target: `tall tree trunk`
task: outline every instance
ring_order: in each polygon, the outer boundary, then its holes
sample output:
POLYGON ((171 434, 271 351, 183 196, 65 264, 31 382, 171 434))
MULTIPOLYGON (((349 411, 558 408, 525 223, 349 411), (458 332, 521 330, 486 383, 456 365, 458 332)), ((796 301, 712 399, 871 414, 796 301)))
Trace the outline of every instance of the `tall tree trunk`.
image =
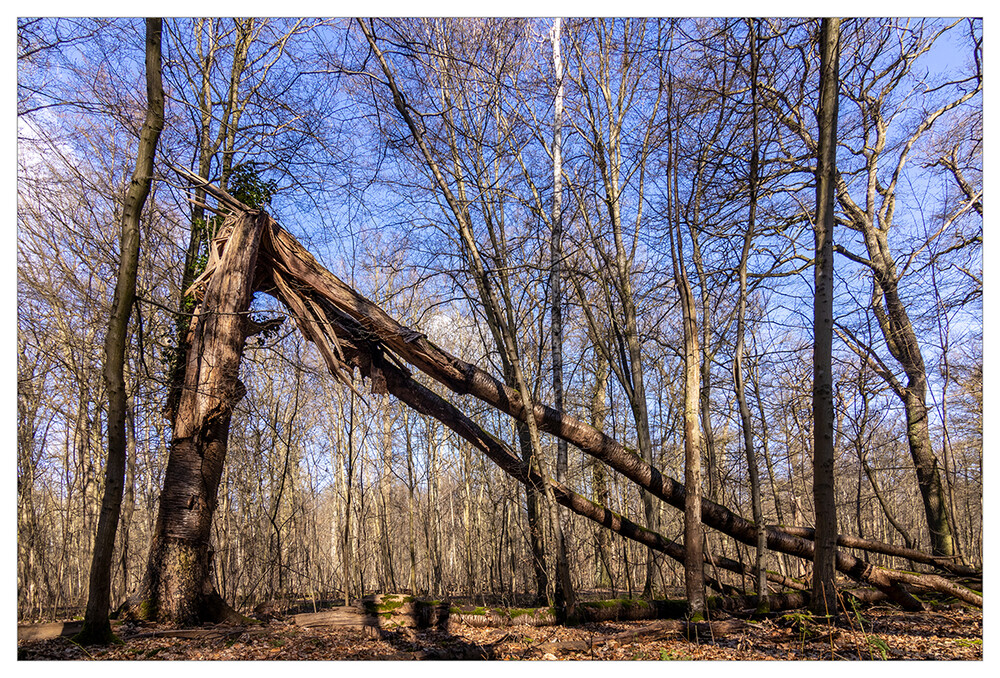
POLYGON ((130 589, 129 564, 132 556, 131 541, 131 531, 132 521, 135 509, 136 442, 135 419, 135 411, 129 409, 126 422, 127 428, 127 458, 123 505, 121 513, 121 529, 119 533, 120 555, 120 565, 122 573, 122 592, 125 596, 130 589))
MULTIPOLYGON (((561 18, 555 18, 551 34, 553 62, 557 90, 554 105, 554 123, 552 147, 553 167, 553 189, 551 255, 551 298, 552 370, 554 406, 560 411, 564 410, 563 395, 563 371, 562 268, 562 162, 561 158, 563 102, 563 66, 560 49, 561 33, 561 18)), ((568 512, 561 504, 557 509, 557 545, 555 602, 566 616, 573 615, 575 607, 575 598, 567 555, 566 533, 568 522, 568 512)), ((562 439, 557 439, 556 481, 565 485, 568 468, 568 443, 562 439)))
MULTIPOLYGON (((851 228, 863 235, 867 258, 860 257, 838 245, 835 250, 873 272, 873 287, 871 305, 887 348, 906 375, 906 384, 901 383, 892 373, 882 372, 883 377, 903 403, 906 414, 907 437, 920 491, 934 555, 944 557, 957 556, 945 489, 941 477, 940 462, 933 449, 928 426, 927 389, 927 373, 919 342, 898 289, 906 265, 901 273, 894 262, 888 240, 894 221, 899 176, 913 148, 919 148, 918 143, 946 113, 980 95, 982 87, 981 69, 977 67, 975 77, 964 80, 953 98, 930 112, 923 112, 908 139, 891 142, 888 126, 895 116, 886 109, 896 109, 895 88, 878 83, 899 83, 900 77, 909 73, 914 58, 933 43, 925 43, 914 51, 905 48, 892 60, 889 70, 877 74, 861 92, 864 99, 858 101, 866 112, 864 135, 876 141, 865 151, 866 195, 861 206, 853 200, 845 180, 840 177, 837 199, 851 221, 851 228), (894 161, 893 178, 886 187, 880 184, 879 164, 887 148, 898 155, 894 161)), ((870 56, 860 56, 862 72, 875 73, 868 68, 870 56)), ((975 63, 981 64, 980 44, 976 45, 975 63)), ((981 209, 981 203, 973 200, 965 208, 981 209)), ((966 198, 974 199, 963 189, 966 198)))
MULTIPOLYGON (((752 144, 749 168, 749 186, 750 200, 748 220, 738 272, 739 282, 739 295, 737 315, 737 333, 733 367, 734 380, 750 482, 752 511, 754 523, 759 526, 763 524, 759 471, 753 441, 752 421, 745 390, 743 357, 747 298, 747 268, 750 251, 755 233, 758 196, 759 144, 757 86, 757 20, 751 20, 750 25, 751 67, 751 92, 752 144)), ((766 536, 762 530, 758 530, 754 569, 755 588, 758 596, 758 612, 768 611, 767 585, 763 562, 766 545, 766 536)))
MULTIPOLYGON (((700 409, 699 402, 701 393, 700 386, 699 344, 697 310, 685 264, 683 238, 679 213, 679 197, 676 161, 670 180, 672 190, 673 211, 676 227, 669 230, 674 282, 679 292, 682 315, 684 372, 684 433, 685 467, 684 535, 685 555, 684 560, 685 582, 689 618, 696 620, 704 619, 706 609, 704 590, 704 537, 702 529, 701 462, 701 432, 699 427, 700 409)), ((676 159, 676 138, 671 133, 669 154, 676 159)))
POLYGON ((441 540, 439 487, 440 475, 438 470, 440 449, 435 421, 429 418, 426 421, 428 438, 427 459, 428 478, 427 485, 427 494, 426 529, 428 551, 431 569, 431 586, 429 593, 435 597, 440 596, 443 576, 443 558, 441 544, 441 540))
MULTIPOLYGON (((531 556, 532 571, 534 576, 536 593, 535 598, 539 605, 548 604, 548 595, 549 581, 545 555, 542 515, 540 508, 540 495, 537 488, 525 485, 526 510, 531 556)), ((519 421, 514 424, 523 461, 530 463, 533 456, 533 451, 528 426, 519 421)), ((505 382, 510 386, 513 378, 506 378, 505 382)))
POLYGON ((104 380, 108 393, 108 450, 105 473, 105 484, 91 567, 87 608, 83 628, 76 641, 83 643, 108 642, 112 637, 109 619, 112 559, 122 500, 127 451, 126 419, 128 406, 124 378, 125 356, 128 340, 128 326, 135 297, 140 241, 140 218, 151 186, 155 154, 159 137, 164 125, 164 99, 161 75, 161 49, 162 19, 146 19, 146 61, 147 111, 140 134, 136 167, 126 193, 121 220, 121 256, 110 321, 105 340, 104 380))
POLYGON ((389 514, 391 497, 392 461, 392 425, 394 420, 390 414, 390 403, 386 400, 385 405, 386 412, 383 427, 383 462, 378 485, 380 502, 379 511, 380 530, 382 535, 381 546, 382 565, 384 574, 383 579, 389 591, 398 591, 395 578, 391 536, 389 525, 390 518, 389 514))
MULTIPOLYGON (((899 296, 894 265, 887 263, 882 271, 875 270, 876 283, 885 304, 884 311, 881 300, 873 299, 873 307, 890 351, 903 368, 907 376, 907 383, 900 394, 906 413, 907 436, 930 534, 933 555, 951 557, 956 554, 949 516, 947 500, 938 459, 934 452, 930 437, 926 399, 927 386, 926 369, 915 332, 899 296)), ((873 235, 883 252, 889 252, 884 233, 873 235)))
POLYGON ((681 273, 678 286, 680 290, 684 329, 685 388, 684 405, 685 490, 686 494, 684 514, 685 568, 685 586, 688 602, 689 617, 695 620, 703 618, 705 610, 704 588, 703 543, 704 537, 701 524, 701 438, 699 424, 700 375, 696 312, 692 293, 686 276, 683 272, 683 260, 677 263, 681 273))
POLYGON ((210 578, 212 553, 209 542, 211 524, 227 449, 231 412, 246 390, 237 377, 247 331, 246 316, 252 298, 260 237, 270 218, 265 213, 253 212, 229 219, 222 229, 229 234, 222 253, 214 248, 209 266, 214 272, 205 285, 203 302, 192 320, 183 389, 180 396, 155 529, 142 585, 130 608, 138 618, 187 624, 228 619, 235 614, 216 592, 210 578))
POLYGON ((415 493, 416 483, 411 428, 410 430, 408 410, 404 409, 403 420, 406 448, 408 501, 407 505, 409 569, 408 574, 408 590, 411 595, 416 595, 416 560, 415 511, 415 493))
MULTIPOLYGON (((399 89, 392 69, 379 47, 369 25, 359 19, 358 23, 379 63, 393 98, 393 104, 412 135, 428 169, 454 217, 470 270, 503 366, 506 383, 516 389, 521 401, 525 403, 534 402, 522 367, 514 328, 509 293, 504 296, 505 303, 501 303, 500 294, 507 291, 501 287, 499 294, 493 276, 489 273, 474 232, 464 193, 464 184, 460 179, 457 184, 458 196, 452 189, 433 153, 422 130, 422 126, 416 121, 403 93, 399 89)), ((535 467, 541 476, 547 478, 537 422, 531 417, 523 420, 525 432, 519 434, 523 454, 527 453, 530 464, 535 467)), ((548 484, 543 484, 542 489, 550 507, 555 507, 555 499, 548 484)), ((442 94, 445 107, 451 109, 450 96, 446 89, 442 94)), ((535 551, 536 573, 540 554, 535 551)), ((533 538, 540 535, 540 529, 533 529, 533 538)), ((453 141, 452 151, 454 157, 457 148, 453 141)), ((455 130, 449 127, 449 134, 454 136, 455 130)), ((529 490, 529 513, 531 499, 529 490)))
POLYGON ((820 73, 820 100, 817 118, 819 133, 816 181, 815 262, 813 393, 814 464, 813 489, 816 523, 812 608, 813 612, 825 615, 836 614, 835 566, 837 531, 834 461, 834 418, 832 356, 833 318, 833 255, 839 68, 839 41, 840 19, 822 19, 820 39, 821 58, 820 73))
POLYGON ((341 566, 343 586, 344 605, 349 607, 351 594, 354 588, 351 530, 352 511, 354 507, 353 492, 355 455, 354 450, 354 392, 348 395, 349 399, 346 436, 346 450, 344 459, 340 466, 340 472, 345 494, 343 520, 340 537, 341 553, 341 566))

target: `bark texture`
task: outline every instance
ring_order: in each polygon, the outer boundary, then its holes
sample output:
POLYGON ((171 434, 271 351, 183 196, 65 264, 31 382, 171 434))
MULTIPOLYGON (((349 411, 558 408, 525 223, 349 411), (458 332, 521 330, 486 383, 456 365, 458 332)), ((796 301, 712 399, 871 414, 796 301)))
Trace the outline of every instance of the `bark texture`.
MULTIPOLYGON (((557 90, 554 106, 554 125, 552 146, 553 166, 553 188, 550 290, 551 297, 552 369, 554 404, 557 409, 563 410, 563 349, 562 292, 562 164, 561 158, 563 103, 563 66, 560 49, 561 35, 561 19, 555 18, 552 30, 553 64, 557 90)), ((568 562, 566 536, 568 529, 568 517, 564 509, 557 508, 557 518, 559 522, 556 565, 557 569, 555 601, 568 615, 572 615, 575 607, 575 596, 568 562)), ((556 481, 565 483, 568 470, 568 443, 560 438, 557 442, 556 481)))
POLYGON ((193 285, 195 294, 203 298, 191 324, 183 390, 180 396, 156 524, 145 573, 138 597, 131 604, 131 614, 140 618, 183 624, 222 621, 234 614, 215 592, 211 579, 210 529, 227 448, 232 409, 246 392, 237 375, 248 328, 247 313, 253 293, 261 233, 271 220, 263 212, 247 212, 227 220, 213 246, 206 273, 193 285))
MULTIPOLYGON (((757 459, 755 452, 752 419, 746 396, 744 373, 744 359, 746 312, 748 289, 747 272, 749 257, 756 229, 756 218, 758 205, 760 152, 757 81, 758 67, 758 44, 756 39, 759 28, 759 20, 748 20, 749 28, 751 65, 750 70, 751 92, 752 145, 749 166, 748 186, 750 195, 749 213, 738 270, 739 294, 737 313, 737 331, 733 365, 734 386, 740 418, 744 450, 747 461, 754 524, 763 525, 762 499, 757 459)), ((758 612, 769 611, 767 584, 763 561, 766 548, 766 538, 763 531, 759 531, 755 552, 754 571, 755 588, 758 598, 758 612)))

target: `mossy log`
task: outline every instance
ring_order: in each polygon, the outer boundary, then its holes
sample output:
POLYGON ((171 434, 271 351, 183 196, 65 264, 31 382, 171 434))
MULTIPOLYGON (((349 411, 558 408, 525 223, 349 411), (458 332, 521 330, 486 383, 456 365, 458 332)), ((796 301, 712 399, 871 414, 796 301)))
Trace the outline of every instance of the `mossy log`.
POLYGON ((500 627, 524 625, 531 626, 549 626, 556 625, 558 621, 556 610, 550 607, 532 608, 488 608, 468 606, 451 606, 450 611, 450 616, 452 623, 478 627, 500 627))

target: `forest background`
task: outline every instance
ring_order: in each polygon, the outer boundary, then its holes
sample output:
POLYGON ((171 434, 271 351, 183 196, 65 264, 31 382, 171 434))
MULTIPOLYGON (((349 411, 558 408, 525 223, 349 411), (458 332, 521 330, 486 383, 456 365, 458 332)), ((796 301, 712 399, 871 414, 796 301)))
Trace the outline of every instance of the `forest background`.
MULTIPOLYGON (((811 526, 811 198, 808 117, 816 68, 810 23, 784 19, 764 27, 719 19, 700 22, 567 22, 565 151, 565 409, 641 446, 671 477, 683 477, 683 359, 677 271, 690 276, 700 339, 698 412, 706 496, 752 516, 750 469, 756 459, 765 521, 811 526), (748 255, 741 258, 749 200, 748 35, 781 33, 763 42, 761 79, 775 94, 762 106, 759 223, 748 255), (732 381, 736 323, 746 324, 747 391, 755 440, 749 466, 732 381), (738 314, 740 268, 751 276, 746 312, 738 314)), ((841 531, 930 550, 933 542, 907 436, 906 394, 911 371, 886 342, 865 217, 886 226, 900 289, 925 365, 931 447, 940 468, 950 533, 969 563, 982 562, 982 106, 975 75, 981 23, 858 21, 845 25, 841 157, 847 187, 841 196, 837 267, 837 492, 841 531), (924 129, 926 116, 960 98, 924 129), (877 149, 882 120, 889 143, 877 149)), ((557 518, 542 511, 541 551, 535 551, 524 490, 431 421, 376 395, 360 399, 328 379, 315 351, 286 326, 247 350, 242 379, 248 390, 235 416, 214 535, 217 588, 241 609, 281 597, 355 595, 372 589, 507 596, 547 588, 536 564, 552 567, 557 518)), ((269 210, 343 280, 447 349, 508 379, 511 371, 438 180, 411 141, 358 31, 338 21, 166 21, 165 75, 171 94, 160 157, 267 200, 269 210)), ((130 172, 142 98, 142 22, 68 21, 59 32, 42 22, 24 28, 58 36, 57 47, 18 61, 17 404, 18 612, 24 620, 54 615, 83 601, 104 467, 101 341, 116 264, 116 200, 130 172)), ((472 217, 509 325, 517 328, 515 356, 539 400, 550 402, 552 87, 550 21, 378 22, 378 35, 451 187, 472 217)), ((141 578, 170 436, 164 420, 181 295, 201 256, 210 217, 187 204, 185 189, 161 163, 143 224, 139 303, 129 352, 129 465, 113 582, 116 602, 141 578)), ((584 522, 570 522, 566 540, 577 585, 636 595, 679 585, 682 569, 584 522)), ((566 468, 569 484, 623 515, 677 538, 681 518, 570 448, 566 468)), ((526 444, 511 425, 465 401, 463 406, 515 450, 526 444)), ((714 538, 720 554, 752 561, 749 549, 714 538)), ((801 564, 772 554, 774 570, 801 577, 801 564)), ((544 457, 556 463, 555 441, 545 440, 544 457)))

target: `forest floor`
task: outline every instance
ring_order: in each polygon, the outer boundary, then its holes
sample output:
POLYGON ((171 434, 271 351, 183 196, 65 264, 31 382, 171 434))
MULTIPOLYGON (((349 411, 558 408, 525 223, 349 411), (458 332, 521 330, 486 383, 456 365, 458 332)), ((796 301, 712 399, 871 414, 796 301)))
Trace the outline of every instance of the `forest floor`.
POLYGON ((871 607, 849 619, 843 615, 833 624, 818 624, 800 613, 784 614, 746 623, 744 628, 720 638, 702 638, 694 642, 678 636, 630 642, 608 641, 594 643, 594 639, 650 625, 648 621, 590 623, 577 626, 478 628, 454 623, 449 631, 305 628, 278 619, 253 627, 210 627, 181 631, 149 625, 115 627, 122 644, 82 648, 66 636, 18 642, 18 660, 394 660, 486 657, 501 660, 745 660, 983 660, 982 611, 967 608, 943 609, 920 613, 908 613, 884 607, 871 607), (570 651, 553 645, 567 641, 584 641, 590 647, 583 651, 570 651))

